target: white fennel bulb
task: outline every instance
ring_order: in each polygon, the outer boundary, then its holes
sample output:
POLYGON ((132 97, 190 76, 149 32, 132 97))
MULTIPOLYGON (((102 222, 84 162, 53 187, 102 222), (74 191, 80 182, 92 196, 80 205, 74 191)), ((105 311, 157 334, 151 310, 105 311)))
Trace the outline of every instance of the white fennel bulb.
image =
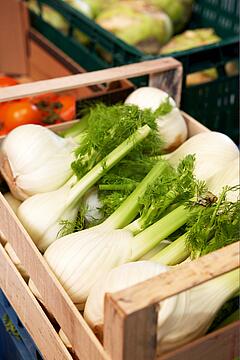
POLYGON ((39 249, 40 251, 44 251, 52 242, 56 240, 58 234, 62 227, 60 223, 62 219, 71 221, 75 219, 79 208, 78 203, 68 207, 65 205, 73 184, 77 181, 75 177, 73 177, 65 184, 60 188, 54 191, 34 195, 25 200, 20 206, 17 211, 17 215, 20 220, 39 249))
MULTIPOLYGON (((193 288, 171 297, 159 303, 159 308, 157 329, 158 353, 164 353, 170 351, 195 339, 205 334, 219 310, 226 301, 236 294, 240 287, 239 280, 239 268, 193 288)), ((105 278, 98 281, 92 289, 87 300, 84 312, 84 317, 94 331, 101 336, 102 334, 104 319, 104 298, 105 294, 122 290, 167 271, 169 268, 155 262, 142 261, 140 262, 124 264, 110 271, 105 278)))
POLYGON ((157 88, 151 87, 141 87, 130 94, 125 101, 125 104, 132 104, 136 105, 141 109, 145 109, 149 108, 153 111, 155 111, 163 104, 169 99, 171 107, 170 111, 164 115, 158 117, 156 121, 158 130, 160 135, 164 142, 163 149, 167 151, 172 151, 175 149, 185 141, 187 137, 187 126, 185 121, 176 105, 175 101, 165 92, 157 88))
POLYGON ((84 317, 92 329, 101 337, 103 328, 104 318, 104 300, 105 294, 111 292, 111 293, 119 291, 125 289, 134 285, 157 275, 168 270, 167 267, 156 262, 148 261, 139 261, 137 262, 130 262, 119 266, 111 270, 105 277, 100 279, 92 288, 89 295, 85 306, 84 313, 84 317))
POLYGON ((82 206, 86 208, 85 216, 84 214, 84 216, 87 223, 91 223, 95 220, 100 220, 102 217, 101 211, 100 210, 102 206, 98 195, 98 191, 97 188, 92 188, 87 192, 83 198, 82 206))
POLYGON ((191 137, 187 140, 177 149, 173 152, 164 156, 173 166, 177 166, 180 160, 181 160, 188 154, 196 154, 195 168, 194 172, 197 179, 202 180, 207 180, 218 171, 224 168, 228 163, 234 159, 239 156, 239 152, 238 148, 234 142, 226 135, 218 132, 209 131, 209 132, 200 133, 191 137))
POLYGON ((66 220, 73 221, 76 219, 79 206, 79 202, 89 189, 93 187, 96 182, 109 170, 115 165, 149 134, 151 130, 146 124, 139 128, 90 170, 79 180, 74 175, 61 187, 53 191, 35 195, 25 200, 18 209, 17 214, 23 225, 37 246, 41 251, 45 251, 50 244, 55 241, 61 229, 61 220, 66 220))
POLYGON ((60 282, 73 301, 79 309, 83 309, 84 305, 89 294, 90 290, 97 280, 104 278, 111 269, 130 260, 131 254, 131 245, 132 237, 131 233, 126 230, 111 230, 106 226, 101 225, 81 231, 68 235, 56 240, 53 244, 49 246, 44 255, 44 257, 60 282))
MULTIPOLYGON (((228 186, 233 187, 240 184, 240 161, 239 157, 236 157, 235 159, 226 164, 226 167, 225 167, 219 171, 210 178, 207 181, 207 185, 209 190, 218 196, 220 195, 224 186, 228 186)), ((239 198, 239 192, 237 191, 233 191, 229 190, 226 195, 227 200, 232 202, 236 202, 239 198)))
POLYGON ((24 200, 30 196, 36 194, 56 190, 68 180, 72 173, 71 164, 74 158, 73 152, 74 144, 71 140, 62 138, 43 126, 30 124, 17 127, 7 135, 2 144, 0 152, 0 168, 3 176, 7 182, 12 193, 18 200, 24 200))
POLYGON ((226 301, 228 301, 239 289, 239 268, 198 286, 194 287, 189 290, 167 299, 160 303, 160 308, 158 318, 158 353, 164 353, 173 350, 178 347, 190 342, 205 334, 215 317, 217 313, 226 301))

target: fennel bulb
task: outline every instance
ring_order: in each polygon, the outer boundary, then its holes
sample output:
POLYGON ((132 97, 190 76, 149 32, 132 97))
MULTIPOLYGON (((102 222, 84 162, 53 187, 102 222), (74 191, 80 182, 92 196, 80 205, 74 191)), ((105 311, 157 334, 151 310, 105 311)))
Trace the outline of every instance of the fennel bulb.
POLYGON ((211 132, 206 132, 195 135, 188 139, 180 146, 173 152, 164 156, 173 166, 177 166, 179 161, 187 154, 196 154, 196 161, 195 168, 194 172, 197 179, 202 180, 207 180, 218 171, 224 168, 228 162, 233 160, 239 156, 239 151, 236 145, 227 135, 217 132, 209 131, 211 132))
POLYGON ((125 289, 150 278, 160 274, 168 270, 168 268, 156 262, 146 261, 140 261, 136 262, 132 262, 126 263, 114 268, 103 278, 102 278, 93 286, 87 299, 84 311, 84 318, 88 323, 95 333, 101 334, 103 330, 104 314, 104 297, 106 293, 111 293, 119 291, 125 289))
POLYGON ((99 225, 92 228, 83 230, 79 232, 68 235, 56 240, 45 252, 44 257, 60 282, 75 304, 79 309, 83 309, 86 300, 89 294, 91 288, 97 280, 103 278, 113 268, 121 264, 129 261, 131 256, 131 240, 132 236, 127 230, 110 230, 102 225, 99 225))
POLYGON ((169 109, 166 109, 165 113, 159 115, 156 120, 157 126, 158 131, 163 140, 163 149, 167 151, 173 151, 186 140, 187 136, 187 126, 184 119, 181 114, 180 110, 176 106, 175 101, 165 92, 157 88, 151 87, 143 87, 137 89, 130 94, 125 101, 125 104, 130 104, 137 105, 141 109, 145 109, 150 108, 153 112, 157 111, 160 106, 169 101, 169 109))
MULTIPOLYGON (((207 185, 210 191, 214 193, 214 194, 218 196, 220 195, 222 191, 224 186, 228 186, 232 187, 240 184, 240 160, 239 156, 233 160, 226 164, 224 168, 217 172, 211 177, 207 180, 207 185)), ((231 190, 227 192, 226 197, 228 201, 235 202, 240 199, 239 198, 239 191, 235 191, 231 190)))
POLYGON ((239 289, 239 268, 230 272, 213 279, 205 283, 192 288, 160 303, 160 308, 158 318, 158 352, 163 353, 172 350, 204 335, 208 329, 216 315, 225 302, 229 300, 239 289))
POLYGON ((160 262, 167 265, 175 265, 181 262, 190 255, 192 260, 213 251, 235 242, 239 239, 240 217, 240 200, 233 202, 227 198, 228 192, 239 194, 239 186, 233 190, 232 188, 224 187, 218 198, 209 193, 209 198, 199 198, 200 211, 192 211, 187 221, 186 232, 166 247, 153 256, 151 260, 160 262))
POLYGON ((72 174, 71 163, 74 159, 73 151, 74 145, 69 139, 63 139, 45 127, 38 125, 29 124, 17 127, 8 134, 1 145, 0 154, 0 170, 8 185, 13 195, 20 200, 24 200, 28 197, 37 193, 41 193, 56 190, 68 180, 72 174))
POLYGON ((86 210, 84 214, 84 215, 86 222, 91 224, 92 222, 97 220, 101 220, 102 216, 101 211, 100 211, 102 206, 101 201, 100 201, 97 188, 92 188, 87 192, 83 198, 83 206, 86 210))
POLYGON ((166 164, 160 161, 150 171, 143 180, 114 213, 107 218, 103 223, 97 226, 64 236, 50 245, 44 255, 46 260, 59 280, 75 302, 82 308, 92 286, 95 282, 98 273, 107 272, 118 264, 129 261, 132 255, 132 246, 133 236, 131 232, 122 228, 135 218, 139 210, 139 197, 143 195, 150 183, 155 180, 164 169, 166 164), (102 255, 107 248, 112 252, 111 259, 102 257, 102 255), (74 284, 68 272, 76 273, 76 284, 74 284), (99 271, 94 267, 98 265, 99 257, 101 260, 101 265, 99 271), (67 251, 68 256, 63 255, 63 257, 59 256, 61 251, 67 251), (77 287, 77 291, 73 293, 72 286, 77 287), (121 239, 121 244, 117 241, 114 239, 121 239), (91 245, 91 252, 87 249, 91 245), (83 287, 81 287, 81 281, 83 281, 83 287), (71 260, 74 256, 74 262, 71 260), (87 278, 87 286, 85 283, 87 278))
MULTIPOLYGON (((239 270, 237 269, 188 290, 177 295, 171 297, 159 303, 159 307, 157 331, 158 348, 160 353, 167 352, 187 343, 205 334, 216 314, 225 302, 233 296, 239 288, 239 270)), ((161 273, 165 272, 168 268, 155 262, 145 261, 130 263, 119 266, 111 270, 104 279, 97 281, 90 292, 84 311, 84 318, 95 332, 102 334, 104 318, 104 297, 107 292, 114 292, 125 289, 161 273)))
POLYGON ((137 130, 124 141, 101 161, 96 165, 84 176, 78 182, 76 177, 72 176, 62 187, 54 191, 37 194, 25 200, 18 209, 17 214, 20 220, 39 249, 43 251, 56 239, 61 227, 59 222, 62 220, 68 220, 72 221, 76 219, 78 208, 78 202, 89 189, 110 169, 138 144, 149 135, 151 131, 150 127, 146 125, 137 130))
POLYGON ((61 224, 61 220, 74 220, 77 216, 79 204, 76 203, 69 207, 67 205, 67 199, 73 186, 76 182, 76 178, 72 177, 68 182, 55 191, 38 194, 30 197, 21 204, 17 211, 17 215, 20 220, 40 251, 44 251, 57 237, 59 232, 62 228, 61 224))
MULTIPOLYGON (((71 234, 58 239, 49 246, 44 255, 45 258, 52 270, 71 298, 78 308, 82 309, 92 287, 97 280, 105 276, 113 268, 121 264, 139 259, 143 255, 185 223, 189 215, 189 210, 185 210, 183 206, 180 206, 169 214, 136 236, 126 229, 115 229, 121 225, 122 219, 117 219, 127 208, 128 201, 125 200, 118 210, 101 224, 94 227, 71 234)), ((134 206, 129 212, 127 216, 132 216, 134 206)), ((128 198, 132 199, 131 194, 128 198)))

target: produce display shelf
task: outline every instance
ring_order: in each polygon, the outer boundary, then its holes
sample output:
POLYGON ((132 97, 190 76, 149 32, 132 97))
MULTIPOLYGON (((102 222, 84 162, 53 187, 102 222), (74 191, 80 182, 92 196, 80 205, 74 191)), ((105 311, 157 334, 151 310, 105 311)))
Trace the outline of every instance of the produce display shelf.
MULTIPOLYGON (((238 82, 238 76, 227 72, 226 64, 238 61, 239 49, 238 45, 239 17, 239 0, 196 0, 189 28, 212 27, 222 39, 219 43, 209 45, 169 54, 182 62, 184 71, 181 108, 185 111, 202 122, 212 130, 216 130, 224 132, 237 142, 239 141, 238 119, 237 118, 239 101, 238 82), (185 83, 187 75, 215 67, 217 71, 217 78, 213 81, 190 86, 185 83)), ((75 61, 89 71, 156 58, 164 56, 147 55, 122 41, 70 6, 62 0, 37 0, 41 10, 41 4, 46 4, 61 14, 69 24, 68 31, 62 31, 55 28, 44 20, 41 15, 31 12, 31 25, 75 61), (89 43, 81 43, 74 38, 74 32, 77 28, 88 37, 89 43)), ((145 85, 145 80, 141 79, 138 84, 145 85)))
MULTIPOLYGON (((166 360, 195 359, 193 360, 210 359, 227 360, 238 356, 239 322, 235 322, 187 344, 172 352, 159 356, 155 342, 157 329, 156 325, 158 302, 236 268, 239 264, 239 242, 214 252, 154 278, 118 293, 108 294, 105 299, 105 313, 104 336, 103 344, 98 340, 50 269, 43 257, 22 225, 0 193, 0 227, 2 235, 2 245, 0 243, 0 286, 18 315, 19 319, 29 332, 44 358, 51 360, 56 359, 60 360, 77 358, 85 360, 130 360, 134 359, 143 360, 159 359, 166 360), (43 300, 45 308, 40 305, 2 246, 6 241, 10 243, 29 276, 33 281, 43 300), (68 339, 72 348, 71 352, 67 349, 58 334, 60 327, 68 339), (136 292, 142 295, 136 299, 136 292)), ((149 85, 161 88, 169 93, 179 105, 180 100, 182 67, 178 61, 170 58, 165 58, 120 67, 28 84, 19 85, 0 91, 0 100, 5 101, 46 92, 75 89, 79 87, 97 85, 127 78, 132 78, 147 75, 149 85)), ((208 132, 208 129, 188 115, 183 113, 188 126, 188 137, 200 132, 208 132)), ((67 123, 52 126, 52 130, 57 132, 71 125, 67 123)))

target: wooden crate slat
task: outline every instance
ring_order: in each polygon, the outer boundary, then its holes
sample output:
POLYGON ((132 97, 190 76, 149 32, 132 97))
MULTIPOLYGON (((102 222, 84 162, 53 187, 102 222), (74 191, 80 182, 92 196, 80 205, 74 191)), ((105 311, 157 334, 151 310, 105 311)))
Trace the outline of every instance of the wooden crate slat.
POLYGON ((19 318, 25 325, 25 326, 37 345, 43 356, 50 360, 58 359, 59 360, 70 360, 72 358, 53 327, 47 318, 46 315, 39 304, 7 254, 2 245, 0 243, 0 288, 3 290, 9 301, 17 313, 19 318))
POLYGON ((140 76, 147 74, 153 74, 167 72, 182 66, 177 60, 170 58, 160 59, 154 60, 112 68, 76 75, 74 75, 41 81, 39 81, 32 83, 13 86, 4 88, 4 90, 0 89, 0 101, 4 101, 21 98, 26 96, 35 95, 51 91, 59 91, 73 89, 83 86, 87 86, 99 84, 140 76))

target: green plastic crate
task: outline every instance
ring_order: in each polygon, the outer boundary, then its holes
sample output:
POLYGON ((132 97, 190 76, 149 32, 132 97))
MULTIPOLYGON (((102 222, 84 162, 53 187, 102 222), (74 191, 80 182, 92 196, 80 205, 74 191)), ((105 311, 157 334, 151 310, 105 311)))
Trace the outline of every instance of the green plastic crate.
MULTIPOLYGON (((225 64, 234 61, 238 61, 239 53, 238 43, 239 19, 239 0, 197 0, 193 10, 193 14, 189 28, 208 27, 213 27, 217 34, 221 36, 222 42, 166 55, 174 57, 183 63, 184 73, 181 108, 211 129, 224 132, 237 142, 239 141, 238 120, 238 106, 239 102, 238 81, 238 75, 227 76, 225 64), (218 78, 213 81, 188 87, 186 85, 186 75, 208 69, 213 68, 217 69, 218 78)), ((146 55, 137 49, 125 43, 61 0, 38 0, 39 8, 43 4, 47 4, 62 15, 70 23, 67 31, 60 31, 44 21, 41 16, 31 12, 31 25, 79 64, 89 71, 160 57, 164 55, 158 56, 146 55), (85 45, 78 42, 73 35, 77 28, 91 40, 85 45)), ((145 85, 142 80, 137 83, 138 87, 145 85)))

